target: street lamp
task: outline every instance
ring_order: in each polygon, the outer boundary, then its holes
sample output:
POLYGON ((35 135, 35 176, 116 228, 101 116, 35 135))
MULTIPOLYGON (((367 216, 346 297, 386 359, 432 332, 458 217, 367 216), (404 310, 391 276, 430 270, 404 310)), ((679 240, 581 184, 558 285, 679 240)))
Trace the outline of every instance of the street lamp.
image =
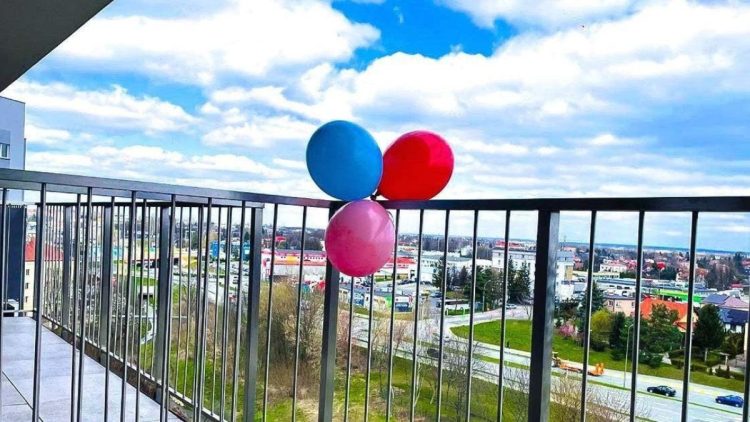
POLYGON ((635 324, 633 324, 629 327, 628 327, 626 344, 625 361, 625 367, 623 373, 623 387, 627 387, 626 386, 627 366, 628 350, 629 346, 630 332, 632 328, 633 328, 635 324))

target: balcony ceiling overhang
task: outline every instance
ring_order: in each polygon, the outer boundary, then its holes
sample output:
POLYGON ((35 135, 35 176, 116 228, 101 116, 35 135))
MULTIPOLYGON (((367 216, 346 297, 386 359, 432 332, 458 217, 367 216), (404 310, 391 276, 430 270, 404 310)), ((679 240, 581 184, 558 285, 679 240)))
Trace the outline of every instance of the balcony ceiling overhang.
POLYGON ((2 91, 66 39, 91 18, 109 4, 113 0, 1 0, 0 5, 0 91, 2 91))

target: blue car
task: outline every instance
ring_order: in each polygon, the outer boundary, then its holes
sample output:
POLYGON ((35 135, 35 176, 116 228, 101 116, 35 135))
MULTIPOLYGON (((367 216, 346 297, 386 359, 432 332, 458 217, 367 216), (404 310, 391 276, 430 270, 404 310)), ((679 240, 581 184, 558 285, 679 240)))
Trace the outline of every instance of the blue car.
POLYGON ((742 397, 734 395, 727 395, 725 396, 720 396, 716 397, 716 403, 738 407, 743 407, 744 401, 742 397))

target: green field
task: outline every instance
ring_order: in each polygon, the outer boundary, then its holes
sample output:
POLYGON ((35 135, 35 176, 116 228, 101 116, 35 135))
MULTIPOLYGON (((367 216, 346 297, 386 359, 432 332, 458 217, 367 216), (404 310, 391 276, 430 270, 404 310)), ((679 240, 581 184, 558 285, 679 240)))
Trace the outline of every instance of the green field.
MULTIPOLYGON (((508 348, 529 352, 531 351, 531 321, 525 320, 508 320, 506 324, 506 340, 508 348)), ((711 375, 707 373, 694 371, 691 375, 691 381, 695 383, 732 390, 738 392, 743 392, 744 382, 734 379, 728 379, 711 375)), ((583 349, 577 342, 564 338, 556 333, 553 337, 553 350, 559 353, 561 358, 567 360, 579 363, 583 361, 583 349)), ((500 345, 500 321, 492 321, 474 325, 474 339, 480 342, 496 345, 500 345)), ((681 380, 684 374, 683 370, 669 365, 663 365, 657 369, 641 364, 638 369, 639 374, 649 375, 672 379, 681 380)), ((625 370, 625 360, 617 361, 612 358, 609 351, 601 352, 591 349, 589 355, 589 363, 593 365, 599 363, 604 363, 605 369, 625 370)), ((459 337, 468 338, 469 332, 469 326, 453 327, 452 332, 459 337)), ((699 358, 692 361, 699 362, 699 358)), ((629 361, 628 371, 631 367, 629 361)))

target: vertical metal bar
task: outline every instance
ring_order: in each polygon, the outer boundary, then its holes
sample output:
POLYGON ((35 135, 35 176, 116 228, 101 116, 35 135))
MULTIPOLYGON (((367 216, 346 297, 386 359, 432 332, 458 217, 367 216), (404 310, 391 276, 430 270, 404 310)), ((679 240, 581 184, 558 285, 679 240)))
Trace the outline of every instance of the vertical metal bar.
POLYGON ((552 335, 556 274, 556 258, 558 246, 559 224, 559 211, 540 210, 538 214, 534 292, 529 389, 529 396, 528 411, 529 421, 545 421, 549 419, 550 398, 552 335))
MULTIPOLYGON (((123 373, 121 387, 121 397, 120 418, 121 422, 125 421, 127 394, 126 386, 128 377, 128 368, 129 364, 128 357, 128 350, 130 343, 130 314, 131 286, 134 281, 131 273, 133 264, 134 248, 134 235, 136 228, 136 191, 131 192, 131 199, 129 211, 129 219, 128 241, 127 245, 128 253, 127 267, 125 273, 125 280, 126 284, 125 291, 126 300, 125 307, 125 317, 124 321, 125 329, 123 363, 123 373)), ((141 338, 138 338, 139 343, 141 338)))
POLYGON ((476 297, 477 265, 476 265, 478 242, 478 222, 479 212, 475 210, 474 213, 473 232, 472 245, 472 275, 470 297, 470 307, 469 328, 467 370, 467 395, 465 415, 468 422, 471 418, 471 401, 473 370, 473 352, 474 330, 474 320, 476 297))
POLYGON ((416 411, 417 385, 418 359, 417 351, 419 332, 418 333, 419 323, 419 306, 421 299, 420 293, 421 277, 421 267, 422 245, 423 234, 424 210, 420 208, 419 215, 419 221, 417 261, 414 308, 414 321, 413 334, 412 357, 411 391, 409 420, 413 422, 416 411))
POLYGON ((687 323, 685 339, 685 354, 683 384, 682 409, 682 422, 687 422, 689 409, 688 403, 689 397, 690 374, 693 325, 694 301, 695 279, 696 255, 697 234, 698 218, 699 214, 696 210, 692 212, 691 227, 690 255, 688 287, 688 302, 687 323))
POLYGON ((170 208, 162 208, 160 232, 160 252, 159 250, 161 268, 159 270, 159 299, 160 305, 165 305, 158 327, 162 327, 161 331, 163 335, 161 349, 161 381, 160 421, 165 422, 168 417, 169 385, 169 366, 171 330, 173 266, 173 239, 176 209, 176 198, 174 193, 171 198, 170 208))
POLYGON ((372 356, 372 332, 374 313, 374 283, 375 285, 374 275, 370 275, 369 308, 368 330, 367 341, 367 359, 366 368, 365 391, 364 416, 365 422, 369 421, 369 399, 372 356))
POLYGON ((590 322, 592 310, 593 297, 594 289, 593 274, 595 254, 594 250, 595 242, 595 233, 597 210, 592 210, 590 220, 590 234, 588 263, 587 286, 587 292, 584 316, 583 365, 582 380, 582 391, 580 409, 580 421, 585 422, 587 414, 587 389, 590 341, 590 322))
POLYGON ((502 288, 503 300, 502 298, 501 313, 500 342, 498 385, 497 421, 501 422, 503 417, 504 391, 505 385, 504 380, 506 337, 506 325, 508 292, 509 270, 509 237, 511 210, 506 210, 505 218, 504 239, 503 273, 502 288))
MULTIPOLYGON (((2 188, 2 207, 0 210, 0 312, 5 311, 5 300, 7 287, 6 278, 6 265, 8 253, 7 252, 7 243, 6 238, 7 226, 6 222, 7 218, 7 188, 2 188)), ((1 313, 0 314, 0 375, 2 375, 3 346, 2 336, 3 332, 3 321, 5 316, 1 313)), ((2 394, 0 394, 0 412, 2 409, 2 394)))
MULTIPOLYGON (((207 304, 208 256, 208 245, 206 242, 206 257, 202 262, 203 226, 203 207, 198 209, 198 236, 196 276, 196 306, 197 310, 196 317, 196 338, 194 356, 194 364, 196 367, 194 371, 193 388, 193 421, 200 421, 203 407, 203 397, 204 369, 205 363, 203 359, 205 344, 205 317, 204 315, 207 304), (201 289, 201 271, 202 265, 205 265, 203 286, 201 289)), ((206 238, 207 240, 210 227, 212 204, 212 199, 209 197, 206 209, 206 238)))
POLYGON ((276 239, 277 224, 278 218, 278 204, 274 204, 273 219, 271 238, 271 253, 269 275, 269 283, 268 302, 266 318, 267 323, 266 342, 266 347, 264 385, 264 392, 262 408, 262 420, 265 421, 267 416, 268 394, 268 386, 270 366, 270 341, 272 324, 271 324, 274 275, 276 239))
POLYGON ((630 420, 634 422, 636 414, 637 378, 638 372, 641 311, 640 307, 641 303, 643 252, 643 232, 645 216, 645 212, 640 210, 639 215, 637 242, 636 284, 635 289, 635 298, 633 345, 632 350, 633 354, 631 357, 632 366, 631 381, 630 420))
POLYGON ((37 237, 35 263, 35 302, 36 308, 35 349, 34 356, 32 417, 33 421, 38 421, 40 414, 40 398, 41 390, 40 386, 41 364, 41 351, 43 312, 44 303, 42 274, 44 270, 44 254, 45 250, 43 242, 45 234, 44 226, 45 222, 46 195, 47 187, 46 183, 42 183, 40 191, 40 204, 37 210, 36 222, 37 237))
MULTIPOLYGON (((157 285, 153 290, 154 298, 154 306, 152 308, 151 322, 156 326, 156 333, 158 334, 159 330, 158 323, 158 305, 160 298, 160 294, 158 286, 158 279, 160 275, 157 264, 158 256, 155 250, 153 258, 149 260, 149 277, 150 279, 151 268, 153 268, 156 276, 155 280, 157 285)), ((153 209, 154 216, 153 219, 153 232, 149 231, 149 257, 151 258, 151 244, 156 245, 159 238, 159 226, 160 220, 158 214, 157 216, 158 210, 155 206, 150 208, 149 215, 153 209), (151 239, 153 235, 153 243, 151 239)), ((151 354, 151 375, 154 380, 158 380, 157 361, 158 353, 155 353, 159 346, 158 338, 154 337, 152 341, 154 353, 151 354)))
POLYGON ((76 396, 77 370, 76 372, 76 349, 78 341, 77 337, 78 297, 79 283, 80 261, 79 249, 80 239, 80 226, 81 212, 80 208, 81 200, 81 195, 77 194, 76 198, 75 213, 75 234, 73 240, 73 255, 74 259, 73 278, 73 284, 72 325, 72 334, 73 342, 71 364, 71 396, 70 409, 71 421, 74 420, 76 413, 76 405, 77 401, 76 396))
POLYGON ((399 229, 400 211, 398 208, 395 214, 395 228, 392 283, 391 289, 391 308, 389 326, 388 360, 387 392, 386 403, 386 421, 390 421, 392 405, 392 386, 393 364, 393 350, 394 334, 395 312, 395 296, 397 277, 398 240, 399 229))
MULTIPOLYGON (((742 420, 746 421, 750 420, 750 402, 749 404, 750 396, 750 365, 746 364, 750 361, 750 347, 745 347, 745 362, 746 362, 744 374, 745 374, 745 380, 743 392, 743 416, 742 420)), ((746 331, 744 334, 745 338, 750 334, 746 331)), ((750 306, 748 309, 748 315, 750 315, 750 306)), ((691 259, 693 258, 691 255, 691 259)))
MULTIPOLYGON (((337 330, 339 280, 340 276, 338 270, 334 268, 328 259, 326 266, 326 280, 324 298, 323 325, 321 373, 319 396, 319 407, 318 418, 319 422, 326 422, 333 419, 333 408, 336 362, 335 363, 337 330)), ((332 206, 329 210, 329 220, 337 210, 337 206, 332 206)))
POLYGON ((180 207, 179 212, 179 235, 177 240, 178 254, 178 297, 177 306, 178 310, 177 325, 177 332, 176 345, 177 351, 174 366, 174 386, 175 392, 179 392, 178 388, 179 372, 179 361, 182 330, 182 294, 183 286, 182 267, 183 261, 182 257, 183 243, 183 227, 184 229, 183 217, 184 207, 180 207))
POLYGON ((63 219, 63 256, 62 291, 63 295, 62 324, 66 329, 70 329, 70 270, 70 262, 73 257, 72 254, 73 242, 72 244, 73 233, 71 233, 73 229, 72 225, 73 221, 73 208, 69 207, 65 207, 63 219))
POLYGON ((243 416, 245 422, 255 422, 255 404, 257 388, 258 356, 258 336, 260 296, 262 247, 262 228, 263 208, 253 208, 251 218, 251 237, 250 242, 252 249, 252 254, 249 264, 250 283, 248 287, 248 313, 246 325, 246 331, 247 353, 245 373, 244 406, 243 416))
MULTIPOLYGON (((192 279, 191 271, 192 249, 192 213, 193 207, 188 207, 188 229, 187 233, 188 241, 188 255, 187 259, 188 263, 187 286, 188 284, 187 295, 187 317, 185 343, 186 360, 189 361, 189 357, 187 354, 190 343, 191 335, 191 310, 190 308, 192 303, 191 299, 192 279)), ((183 370, 183 392, 187 398, 187 392, 188 362, 185 363, 183 370)), ((196 279, 196 290, 198 283, 196 279)), ((192 359, 196 359, 194 355, 192 359)))
POLYGON ((222 207, 217 207, 218 220, 217 225, 217 252, 215 268, 214 313, 214 322, 212 354, 212 358, 211 377, 212 381, 211 392, 211 412, 214 413, 215 407, 216 364, 217 352, 218 325, 219 313, 219 309, 218 305, 219 299, 219 285, 220 273, 219 273, 221 249, 221 237, 222 233, 221 229, 222 219, 222 207))
MULTIPOLYGON (((241 306, 242 300, 243 258, 244 260, 244 240, 246 217, 246 203, 244 200, 241 205, 240 228, 240 247, 238 269, 238 276, 236 300, 235 338, 234 349, 232 404, 230 420, 236 421, 237 403, 238 398, 237 394, 239 387, 239 373, 240 337, 242 310, 241 306)), ((304 235, 304 218, 303 220, 303 237, 304 235)))
MULTIPOLYGON (((228 319, 229 297, 229 289, 231 282, 230 269, 231 247, 232 221, 232 213, 233 207, 227 207, 227 227, 225 245, 225 266, 223 307, 222 330, 222 334, 221 373, 221 385, 219 419, 224 421, 226 401, 225 397, 226 393, 226 380, 228 341, 228 319)), ((218 290, 217 292, 217 304, 218 302, 218 290)))
POLYGON ((307 214, 308 210, 306 206, 302 210, 302 219, 299 269, 298 282, 296 312, 295 337, 295 344, 294 367, 292 393, 293 393, 292 410, 292 422, 296 422, 297 396, 298 375, 299 367, 300 339, 301 318, 302 288, 304 277, 304 258, 306 234, 306 230, 307 214))
POLYGON ((436 415, 436 420, 441 421, 442 404, 443 361, 445 328, 445 307, 447 290, 448 276, 447 260, 449 232, 450 210, 446 210, 445 215, 444 238, 444 248, 442 258, 442 264, 443 278, 441 282, 440 290, 441 294, 439 332, 438 364, 437 373, 437 392, 436 415))
POLYGON ((350 396, 351 378, 351 367, 352 345, 354 302, 354 277, 350 277, 350 295, 349 302, 348 325, 347 350, 347 361, 345 385, 344 416, 344 422, 348 422, 350 396))
POLYGON ((113 196, 110 203, 104 210, 102 261, 101 296, 102 305, 100 311, 100 320, 106 321, 106 326, 103 334, 100 332, 100 349, 105 355, 99 359, 104 361, 105 369, 104 404, 104 421, 108 422, 109 406, 109 389, 110 367, 111 346, 110 342, 111 338, 112 294, 112 263, 113 255, 112 251, 113 231, 113 215, 115 198, 113 196))
POLYGON ((142 368, 141 349, 142 337, 143 315, 143 286, 145 259, 144 261, 146 247, 145 240, 146 232, 147 200, 143 199, 141 207, 140 232, 140 260, 139 283, 139 296, 138 339, 136 343, 137 350, 136 373, 136 389, 135 412, 135 420, 139 421, 141 376, 142 368))

